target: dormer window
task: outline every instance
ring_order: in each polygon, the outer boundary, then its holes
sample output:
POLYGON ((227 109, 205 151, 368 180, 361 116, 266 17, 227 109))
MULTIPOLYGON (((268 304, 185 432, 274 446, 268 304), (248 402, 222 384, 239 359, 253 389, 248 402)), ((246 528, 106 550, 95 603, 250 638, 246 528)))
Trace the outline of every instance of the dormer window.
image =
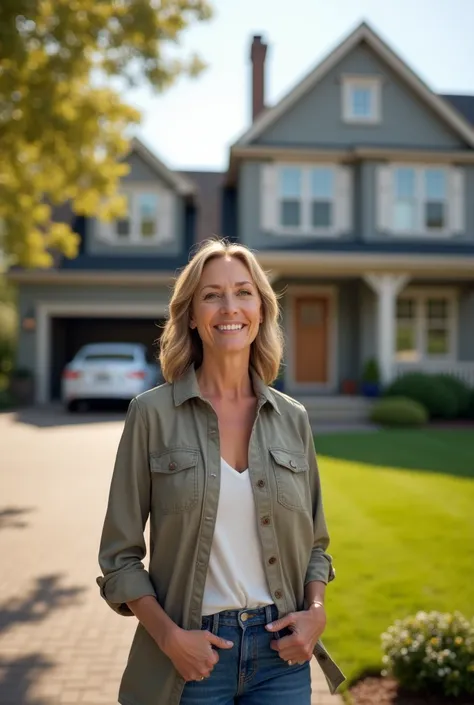
POLYGON ((381 122, 381 82, 379 78, 362 76, 344 76, 342 82, 342 115, 344 122, 348 123, 365 124, 375 124, 381 122))

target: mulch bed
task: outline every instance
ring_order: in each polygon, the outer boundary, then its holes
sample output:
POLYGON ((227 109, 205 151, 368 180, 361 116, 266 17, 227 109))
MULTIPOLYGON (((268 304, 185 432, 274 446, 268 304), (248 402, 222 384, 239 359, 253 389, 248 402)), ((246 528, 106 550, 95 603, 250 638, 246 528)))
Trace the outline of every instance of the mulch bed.
POLYGON ((402 691, 395 680, 391 678, 375 677, 367 677, 358 682, 349 690, 352 700, 353 705, 474 705, 474 699, 470 696, 459 698, 431 695, 415 695, 402 691))

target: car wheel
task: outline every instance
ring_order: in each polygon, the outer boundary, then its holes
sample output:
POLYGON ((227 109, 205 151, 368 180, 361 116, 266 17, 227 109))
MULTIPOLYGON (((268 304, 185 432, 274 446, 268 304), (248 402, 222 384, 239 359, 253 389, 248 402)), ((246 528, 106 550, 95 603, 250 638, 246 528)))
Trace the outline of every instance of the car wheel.
POLYGON ((72 400, 66 403, 66 409, 69 413, 73 413, 77 411, 77 402, 76 400, 72 400))

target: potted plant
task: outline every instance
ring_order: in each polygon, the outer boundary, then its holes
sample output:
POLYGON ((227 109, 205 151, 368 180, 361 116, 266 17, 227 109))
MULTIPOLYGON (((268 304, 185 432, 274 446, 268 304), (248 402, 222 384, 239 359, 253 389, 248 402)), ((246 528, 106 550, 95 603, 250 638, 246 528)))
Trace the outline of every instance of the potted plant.
POLYGON ((349 378, 343 380, 341 384, 341 392, 345 395, 349 395, 354 396, 357 392, 357 382, 354 380, 349 378))
POLYGON ((374 358, 370 358, 364 365, 362 376, 362 394, 367 397, 378 397, 380 394, 380 375, 378 363, 374 358))
POLYGON ((33 374, 29 368, 18 367, 12 370, 9 377, 9 391, 14 400, 20 405, 33 403, 33 374))

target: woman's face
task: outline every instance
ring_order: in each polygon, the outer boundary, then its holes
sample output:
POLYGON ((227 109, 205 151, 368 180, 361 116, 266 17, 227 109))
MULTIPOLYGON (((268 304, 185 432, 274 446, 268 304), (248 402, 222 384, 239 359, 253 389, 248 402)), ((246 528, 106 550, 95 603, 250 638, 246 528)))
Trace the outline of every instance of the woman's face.
POLYGON ((204 350, 211 349, 215 352, 234 353, 250 349, 251 344, 256 338, 262 318, 261 298, 247 268, 240 259, 231 257, 219 257, 209 261, 204 267, 200 281, 193 298, 192 307, 191 327, 197 330, 202 341, 204 350))

